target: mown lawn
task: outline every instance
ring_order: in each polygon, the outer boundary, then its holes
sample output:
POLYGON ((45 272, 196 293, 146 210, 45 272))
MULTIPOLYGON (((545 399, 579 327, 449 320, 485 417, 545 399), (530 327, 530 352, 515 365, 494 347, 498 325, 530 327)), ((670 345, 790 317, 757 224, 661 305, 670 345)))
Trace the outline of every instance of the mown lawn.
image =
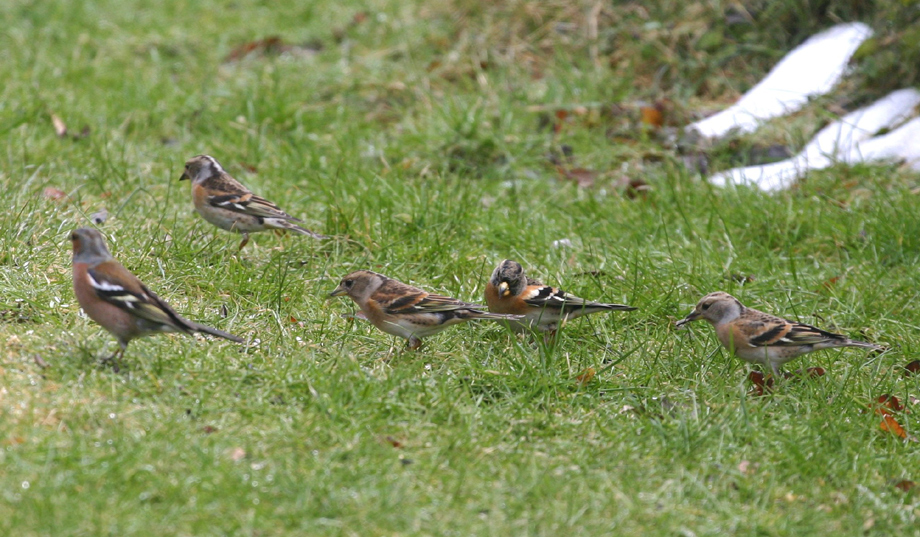
MULTIPOLYGON (((920 350, 920 176, 894 164, 830 168, 780 195, 708 186, 671 143, 678 126, 732 101, 810 31, 831 23, 817 19, 759 45, 757 24, 727 27, 716 4, 656 2, 652 6, 515 1, 482 5, 464 0, 327 2, 290 6, 258 1, 12 1, 1 6, 0 181, 6 194, 0 225, 0 528, 2 535, 920 535, 920 450, 920 377, 902 374, 920 350), (421 353, 345 314, 356 311, 348 299, 325 300, 343 274, 365 267, 442 294, 479 302, 493 267, 504 258, 518 259, 532 274, 580 296, 637 306, 639 311, 592 316, 566 325, 556 346, 534 345, 493 324, 468 324, 428 339, 421 353), (105 207, 109 218, 99 226, 116 257, 184 315, 249 339, 243 348, 223 340, 164 336, 132 342, 120 373, 98 361, 117 348, 113 338, 81 314, 71 287, 69 233, 105 207), (705 322, 677 332, 673 326, 706 292, 729 291, 751 306, 892 347, 879 356, 852 349, 814 353, 789 365, 825 368, 824 377, 786 382, 773 395, 749 396, 748 366, 726 354, 705 322), (213 228, 193 213, 187 182, 178 182, 186 158, 210 153, 233 175, 334 241, 260 233, 238 254, 239 237, 213 228), (873 404, 883 394, 895 395, 907 409, 893 414, 908 438, 882 430, 873 404), (639 120, 654 102, 664 110, 662 127, 639 120), (52 115, 68 128, 58 137, 52 115), (583 188, 565 175, 589 179, 583 188)), ((786 123, 774 122, 763 135, 718 144, 706 153, 712 170, 743 163, 751 146, 780 144, 794 151, 844 104, 865 99, 866 87, 850 83, 786 123)))

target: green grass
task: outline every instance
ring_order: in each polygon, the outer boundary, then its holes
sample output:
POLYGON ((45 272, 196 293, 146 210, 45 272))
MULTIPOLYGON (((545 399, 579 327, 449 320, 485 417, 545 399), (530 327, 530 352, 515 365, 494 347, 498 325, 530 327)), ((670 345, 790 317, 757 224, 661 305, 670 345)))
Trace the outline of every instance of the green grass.
MULTIPOLYGON (((920 351, 920 219, 917 175, 892 165, 831 168, 782 194, 712 188, 681 166, 675 152, 637 124, 637 100, 671 99, 670 125, 736 97, 814 28, 806 25, 757 47, 753 36, 723 23, 718 5, 657 2, 658 21, 632 3, 601 10, 595 54, 583 28, 592 4, 501 2, 487 8, 467 1, 310 3, 289 8, 258 1, 9 2, 0 7, 5 58, 0 65, 0 181, 7 195, 0 227, 0 535, 918 535, 920 495, 894 487, 899 480, 920 480, 918 377, 904 378, 900 369, 920 351), (536 347, 491 324, 467 324, 428 339, 420 353, 402 351, 403 342, 339 315, 355 311, 350 301, 324 299, 345 273, 366 267, 434 291, 478 302, 492 268, 505 257, 520 260, 531 273, 581 296, 638 306, 637 312, 594 316, 567 324, 556 347, 536 347), (71 290, 69 232, 105 206, 110 218, 101 227, 115 256, 186 317, 247 337, 250 345, 166 335, 132 342, 120 374, 98 362, 116 348, 114 339, 82 315, 71 290), (703 294, 721 288, 755 307, 893 347, 880 357, 850 350, 814 353, 792 364, 826 368, 821 379, 788 383, 768 397, 747 396, 746 365, 726 354, 703 322, 679 332, 672 327, 703 294), (184 160, 199 153, 213 154, 236 177, 335 241, 258 233, 240 255, 237 237, 208 226, 192 210, 187 183, 177 182, 184 160), (238 45, 274 34, 293 44, 319 41, 319 52, 222 61, 238 45), (593 189, 561 182, 546 155, 571 145, 576 165, 601 172, 593 189), (885 392, 897 396, 911 411, 896 415, 911 441, 883 432, 869 404, 885 392), (650 193, 633 199, 613 186, 623 176, 648 182, 650 193), (720 33, 712 50, 695 47, 708 26, 677 26, 708 20, 720 33), (57 138, 49 114, 56 114, 75 134, 88 125, 87 138, 57 138), (579 108, 554 135, 555 110, 579 108), (59 202, 42 195, 47 186, 69 194, 59 202), (577 377, 590 367, 598 374, 583 386, 577 377)), ((797 148, 820 124, 778 137, 797 148)), ((714 169, 730 167, 731 149, 713 152, 714 169)), ((815 107, 797 116, 797 125, 829 114, 815 107)))

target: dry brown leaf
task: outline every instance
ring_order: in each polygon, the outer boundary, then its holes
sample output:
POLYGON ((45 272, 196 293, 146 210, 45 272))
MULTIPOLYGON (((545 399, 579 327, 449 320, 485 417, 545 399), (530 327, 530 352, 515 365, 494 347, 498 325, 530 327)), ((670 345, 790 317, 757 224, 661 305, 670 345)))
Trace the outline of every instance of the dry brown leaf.
POLYGON ((825 289, 832 289, 838 282, 842 277, 841 275, 837 275, 823 282, 822 285, 825 289))
POLYGON ((876 403, 875 412, 880 415, 891 415, 892 412, 899 412, 904 410, 904 409, 897 397, 889 394, 883 394, 877 398, 876 403))
POLYGON ((758 371, 751 371, 748 376, 748 379, 753 385, 752 389, 748 392, 748 395, 755 396, 762 396, 766 392, 771 390, 774 382, 773 378, 766 378, 762 372, 758 371))
POLYGON ((916 482, 909 480, 900 480, 894 484, 894 487, 899 489, 905 492, 907 492, 916 487, 916 482))
POLYGON ((914 360, 905 366, 905 371, 904 376, 908 376, 915 375, 920 373, 920 360, 914 360))
POLYGON ((54 187, 46 187, 42 193, 43 197, 55 201, 59 201, 66 198, 67 194, 63 191, 54 187))
POLYGON ((898 436, 898 437, 906 439, 907 437, 906 432, 893 416, 889 415, 884 415, 882 421, 880 425, 881 430, 890 432, 898 436))
MULTIPOLYGON (((775 380, 773 376, 765 377, 764 373, 755 370, 750 372, 747 379, 754 385, 748 394, 754 396, 760 396, 772 391, 775 385, 775 380)), ((783 372, 783 378, 786 379, 800 380, 805 377, 810 378, 817 378, 825 375, 825 370, 820 367, 812 367, 805 370, 798 370, 794 373, 787 372, 783 372)))
MULTIPOLYGON (((51 112, 50 116, 53 127, 57 136, 62 139, 68 137, 69 130, 65 122, 60 117, 51 112)), ((77 140, 88 137, 90 133, 90 128, 88 125, 83 127, 79 133, 70 135, 73 140, 77 140)))
POLYGON ((587 188, 593 186, 595 181, 600 174, 595 171, 582 168, 567 169, 557 165, 557 170, 565 180, 574 181, 580 188, 587 188))
POLYGON ((558 135, 562 130, 565 122, 568 116, 568 110, 560 109, 555 111, 555 116, 556 120, 553 125, 553 132, 558 135))
POLYGON ((218 431, 219 430, 215 427, 208 425, 204 427, 203 426, 202 431, 206 434, 212 434, 218 431))
POLYGON ((820 367, 812 367, 805 370, 806 374, 811 378, 815 378, 820 377, 825 375, 826 373, 824 369, 820 367))
POLYGON ((646 197, 651 188, 646 182, 641 179, 630 178, 630 177, 624 175, 621 176, 615 181, 614 186, 619 189, 622 189, 627 198, 634 199, 640 196, 644 198, 646 197))
POLYGON ((237 61, 253 53, 257 53, 263 55, 267 55, 271 54, 276 55, 291 49, 291 46, 287 44, 278 36, 270 36, 262 39, 245 43, 235 48, 225 57, 224 62, 228 62, 237 61))
POLYGON ((589 383, 596 375, 596 371, 593 367, 589 367, 576 377, 580 385, 583 386, 589 383))
POLYGON ((643 125, 649 126, 658 129, 664 124, 664 117, 661 108, 657 106, 642 106, 640 109, 640 120, 643 125))
POLYGON ((67 127, 63 120, 60 117, 53 113, 49 114, 56 134, 59 138, 63 138, 67 136, 67 127))
POLYGON ((403 446, 402 442, 389 435, 385 437, 385 441, 393 447, 398 449, 402 447, 403 446))

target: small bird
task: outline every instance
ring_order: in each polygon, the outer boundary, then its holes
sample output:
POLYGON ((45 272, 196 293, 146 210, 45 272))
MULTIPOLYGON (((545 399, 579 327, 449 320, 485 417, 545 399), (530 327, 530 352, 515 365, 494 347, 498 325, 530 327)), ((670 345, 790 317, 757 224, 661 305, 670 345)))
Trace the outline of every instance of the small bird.
POLYGON ((675 324, 678 328, 701 318, 714 325, 719 340, 726 349, 747 362, 769 366, 775 378, 780 378, 781 368, 783 364, 801 355, 818 350, 842 347, 858 347, 878 351, 885 350, 882 346, 850 339, 843 335, 832 333, 801 323, 780 318, 745 306, 733 296, 723 292, 714 292, 703 297, 690 314, 675 324))
POLYGON ((165 302, 152 292, 133 274, 116 261, 108 250, 102 234, 95 229, 79 228, 71 234, 73 249, 73 276, 74 292, 81 307, 89 317, 116 337, 121 348, 107 360, 121 357, 132 339, 162 332, 205 333, 242 343, 242 339, 232 334, 184 319, 165 302))
POLYGON ((289 215, 273 203, 254 194, 225 171, 213 156, 199 155, 187 161, 180 180, 191 180, 193 201, 196 211, 208 222, 222 229, 243 234, 243 239, 239 247, 240 251, 249 241, 249 233, 271 229, 280 230, 288 230, 317 239, 324 239, 329 237, 317 233, 296 224, 302 221, 289 215))
POLYGON ((638 309, 626 305, 591 302, 542 283, 525 275, 523 267, 517 262, 510 260, 503 260, 495 269, 485 289, 485 299, 490 311, 496 313, 524 315, 524 322, 508 322, 515 333, 536 330, 547 333, 549 339, 553 337, 560 323, 588 314, 606 311, 632 311, 638 309))
POLYGON ((359 270, 344 277, 329 297, 347 295, 359 306, 366 319, 383 332, 407 339, 407 348, 415 350, 422 346, 421 338, 436 334, 451 326, 465 321, 479 319, 502 320, 519 320, 522 316, 491 313, 484 311, 485 306, 468 303, 455 299, 430 293, 371 271, 359 270))

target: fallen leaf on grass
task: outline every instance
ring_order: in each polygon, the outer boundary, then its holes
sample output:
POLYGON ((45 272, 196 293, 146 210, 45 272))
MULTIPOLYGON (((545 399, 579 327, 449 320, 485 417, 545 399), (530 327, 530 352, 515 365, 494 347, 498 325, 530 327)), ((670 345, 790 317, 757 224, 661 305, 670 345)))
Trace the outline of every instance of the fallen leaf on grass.
POLYGON ((756 469, 757 465, 747 460, 742 460, 738 466, 738 471, 743 474, 748 475, 752 473, 756 469))
MULTIPOLYGON (((62 139, 68 137, 68 128, 65 122, 60 117, 51 112, 50 116, 54 130, 57 136, 62 139)), ((88 124, 81 129, 80 133, 71 135, 70 139, 77 140, 88 137, 90 133, 90 129, 88 124)))
POLYGON ((395 448, 401 448, 403 445, 400 441, 389 435, 385 437, 385 441, 390 445, 395 448))
POLYGON ((823 376, 827 373, 823 368, 819 367, 812 367, 806 369, 806 373, 809 378, 815 378, 823 376))
POLYGON ((202 432, 206 434, 211 434, 217 432, 218 430, 217 428, 209 425, 202 428, 202 432))
POLYGON ((51 120, 56 134, 59 138, 63 138, 67 136, 67 127, 63 120, 58 116, 52 112, 51 116, 51 120))
POLYGON ((562 179, 575 182, 580 188, 587 188, 593 186, 600 173, 595 171, 583 168, 579 168, 567 169, 561 166, 557 166, 556 168, 562 179))
POLYGON ((42 193, 43 197, 55 201, 59 201, 66 198, 67 194, 63 191, 54 187, 46 187, 42 193))
POLYGON ((589 383, 596 375, 596 371, 593 367, 589 367, 576 377, 579 385, 583 386, 589 383))
POLYGON ((657 129, 663 126, 664 122, 663 107, 657 102, 654 106, 640 106, 639 110, 640 112, 640 120, 643 125, 649 126, 657 129))
POLYGON ((246 56, 253 53, 266 54, 279 54, 285 50, 287 46, 279 36, 270 36, 265 38, 245 43, 235 48, 225 57, 224 62, 230 62, 239 60, 246 56))
POLYGON ((905 369, 904 375, 905 377, 913 375, 920 373, 920 360, 914 360, 906 365, 904 369, 905 369))
POLYGON ((108 214, 107 210, 103 208, 103 209, 94 213, 90 215, 90 219, 94 224, 99 225, 103 223, 107 220, 108 214))
MULTIPOLYGON (((754 384, 748 394, 754 396, 761 396, 768 392, 772 392, 775 384, 775 380, 772 375, 767 378, 761 371, 751 371, 748 376, 748 380, 754 384)), ((798 370, 793 373, 787 372, 783 372, 784 379, 800 380, 804 378, 814 379, 825 375, 826 373, 824 369, 820 367, 812 367, 804 370, 798 370)))
POLYGON ((762 372, 758 371, 751 371, 748 376, 748 379, 753 385, 752 389, 748 392, 749 395, 756 396, 762 396, 766 392, 772 391, 774 380, 772 377, 766 378, 762 372))
POLYGON ((306 55, 311 55, 323 49, 321 42, 313 41, 300 45, 294 45, 287 43, 279 36, 270 36, 265 38, 245 43, 232 50, 224 59, 224 63, 228 63, 240 60, 250 55, 267 56, 276 56, 286 53, 300 53, 306 55))
POLYGON ((229 457, 232 461, 237 462, 244 458, 247 455, 244 449, 240 447, 237 447, 230 450, 228 454, 229 457))
POLYGON ((906 439, 907 437, 906 432, 893 416, 889 415, 884 415, 880 426, 881 430, 889 432, 901 438, 906 439))
POLYGON ((883 394, 877 398, 877 405, 875 409, 876 414, 883 415, 891 415, 892 412, 899 412, 904 410, 904 409, 897 397, 889 394, 883 394))
POLYGON ((894 484, 894 487, 903 491, 903 492, 907 492, 916 487, 916 482, 909 480, 900 480, 894 484))

